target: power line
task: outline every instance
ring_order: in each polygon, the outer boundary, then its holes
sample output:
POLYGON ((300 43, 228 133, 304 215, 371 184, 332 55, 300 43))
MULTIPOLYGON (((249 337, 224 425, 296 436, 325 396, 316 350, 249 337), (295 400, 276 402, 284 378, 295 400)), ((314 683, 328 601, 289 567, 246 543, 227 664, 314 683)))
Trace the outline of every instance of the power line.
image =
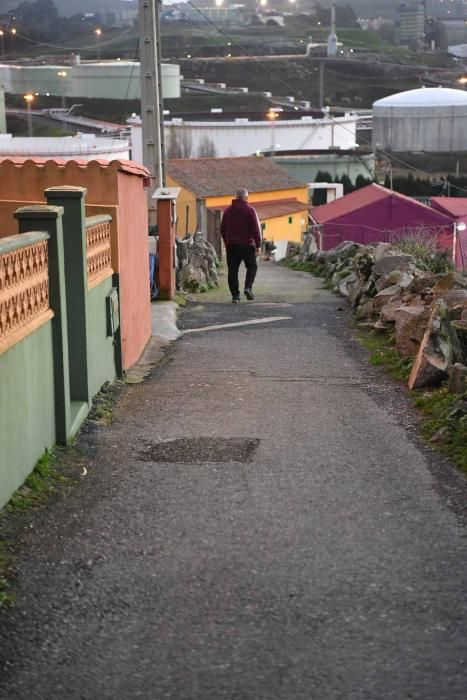
MULTIPOLYGON (((195 6, 191 0, 188 0, 188 4, 222 35, 241 50, 245 56, 249 58, 265 72, 269 74, 274 79, 286 87, 289 92, 293 92, 295 97, 300 97, 300 99, 305 99, 301 91, 291 90, 287 82, 268 68, 255 57, 251 54, 232 37, 214 22, 200 9, 195 6)), ((393 160, 409 169, 419 173, 428 178, 432 178, 432 174, 408 163, 402 159, 380 148, 379 152, 385 155, 389 160, 393 160)), ((353 131, 340 122, 329 113, 328 118, 336 125, 353 135, 353 131)), ((451 187, 456 190, 467 194, 467 189, 458 186, 450 183, 451 187)), ((372 143, 364 138, 360 137, 362 142, 371 147, 372 143)), ((322 111, 319 107, 310 103, 315 110, 322 111)))
MULTIPOLYGON (((96 47, 96 43, 77 47, 66 45, 61 45, 38 41, 17 32, 15 36, 37 46, 41 46, 58 49, 66 51, 72 50, 75 51, 80 51, 89 49, 94 51, 96 47)), ((128 28, 119 34, 105 41, 99 41, 100 47, 110 45, 124 36, 131 32, 131 28, 128 28)))

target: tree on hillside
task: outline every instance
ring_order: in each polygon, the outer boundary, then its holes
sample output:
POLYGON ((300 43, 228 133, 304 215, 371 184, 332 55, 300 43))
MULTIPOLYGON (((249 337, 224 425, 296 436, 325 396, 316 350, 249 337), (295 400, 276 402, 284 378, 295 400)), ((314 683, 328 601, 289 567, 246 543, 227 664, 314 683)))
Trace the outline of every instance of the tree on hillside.
POLYGON ((53 0, 35 0, 35 2, 23 2, 13 11, 16 21, 27 26, 35 26, 54 21, 58 18, 58 12, 53 0))

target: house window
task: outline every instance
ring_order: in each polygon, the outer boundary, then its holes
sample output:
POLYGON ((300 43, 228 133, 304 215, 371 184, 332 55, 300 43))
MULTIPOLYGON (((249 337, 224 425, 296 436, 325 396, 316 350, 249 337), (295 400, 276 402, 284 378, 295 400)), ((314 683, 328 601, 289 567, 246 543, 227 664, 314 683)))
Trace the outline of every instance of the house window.
POLYGON ((294 217, 290 216, 288 218, 288 223, 291 224, 293 223, 293 218, 294 217))

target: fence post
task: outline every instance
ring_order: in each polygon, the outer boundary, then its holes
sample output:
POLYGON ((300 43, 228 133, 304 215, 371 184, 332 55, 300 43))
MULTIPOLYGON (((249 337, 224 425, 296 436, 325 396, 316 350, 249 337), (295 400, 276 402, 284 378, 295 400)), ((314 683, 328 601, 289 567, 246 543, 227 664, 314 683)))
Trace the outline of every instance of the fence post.
POLYGON ((66 186, 68 187, 53 187, 45 189, 45 196, 48 204, 63 207, 64 250, 69 351, 70 355, 70 392, 72 401, 85 402, 89 407, 92 399, 89 387, 89 369, 90 361, 88 349, 87 321, 88 311, 88 290, 86 244, 85 197, 87 190, 82 187, 66 186))
POLYGON ((53 335, 53 351, 56 441, 65 444, 70 434, 71 414, 67 321, 63 234, 62 224, 63 208, 56 206, 36 205, 19 208, 15 213, 15 217, 18 221, 20 234, 32 231, 46 231, 50 236, 48 247, 49 279, 49 304, 55 315, 52 321, 53 335))

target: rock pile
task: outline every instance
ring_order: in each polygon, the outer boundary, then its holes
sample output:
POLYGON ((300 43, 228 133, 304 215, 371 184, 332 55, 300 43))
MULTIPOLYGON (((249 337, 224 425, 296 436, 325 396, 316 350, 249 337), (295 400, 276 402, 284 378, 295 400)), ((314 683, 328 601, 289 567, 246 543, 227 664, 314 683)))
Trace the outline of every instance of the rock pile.
POLYGON ((384 243, 373 246, 365 246, 351 242, 344 242, 335 248, 326 252, 309 253, 309 245, 305 241, 306 251, 292 251, 289 260, 299 263, 305 260, 313 264, 316 271, 326 278, 333 291, 347 297, 357 318, 377 330, 394 330, 397 351, 405 358, 414 358, 413 366, 408 383, 411 389, 438 385, 448 377, 450 385, 459 394, 467 391, 467 278, 458 273, 451 271, 445 274, 436 274, 420 269, 414 257, 404 253, 395 246, 384 243))
POLYGON ((219 263, 215 248, 209 243, 200 231, 192 236, 189 236, 183 239, 176 239, 177 253, 177 261, 176 284, 178 290, 182 290, 193 293, 203 291, 218 285, 218 275, 217 270, 219 263))

